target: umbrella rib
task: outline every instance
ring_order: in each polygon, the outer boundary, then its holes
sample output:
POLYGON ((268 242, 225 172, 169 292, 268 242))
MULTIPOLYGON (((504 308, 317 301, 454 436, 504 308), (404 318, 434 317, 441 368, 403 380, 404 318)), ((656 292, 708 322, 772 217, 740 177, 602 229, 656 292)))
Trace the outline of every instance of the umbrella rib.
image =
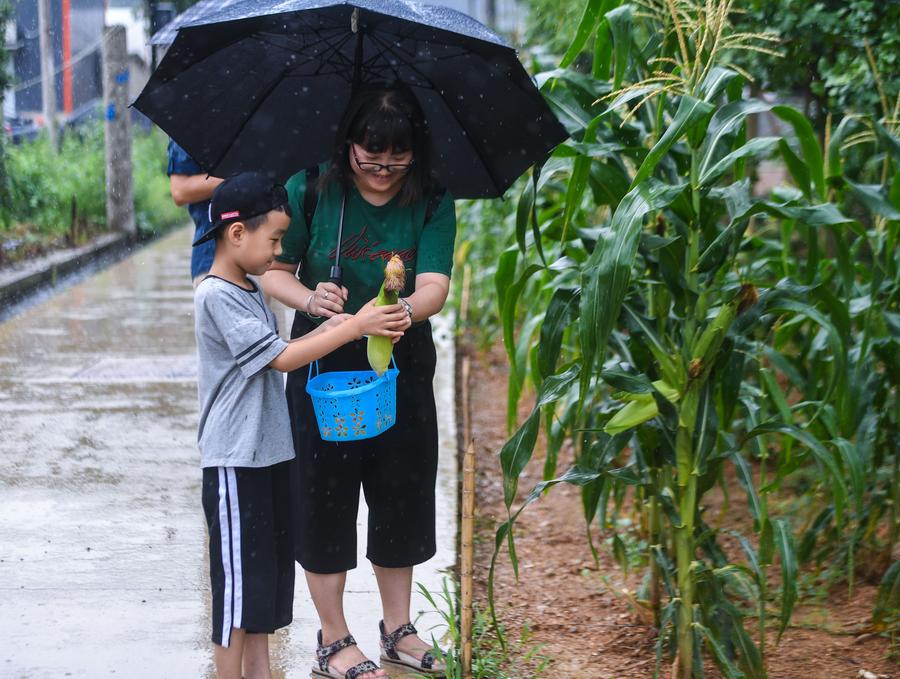
MULTIPOLYGON (((262 35, 257 36, 260 41, 282 49, 289 49, 300 55, 306 56, 311 60, 315 59, 321 64, 313 74, 317 75, 323 74, 323 66, 334 66, 337 72, 342 66, 347 67, 351 62, 340 52, 340 48, 347 43, 350 38, 343 34, 339 34, 339 40, 332 42, 320 32, 313 30, 312 32, 319 38, 315 42, 295 48, 289 44, 284 45, 262 35), (316 57, 308 57, 307 50, 311 47, 316 47, 322 44, 326 46, 322 54, 316 57), (335 61, 344 62, 336 64, 330 60, 335 56, 339 58, 335 61)), ((294 77, 289 72, 286 77, 294 77)))
MULTIPOLYGON (((499 192, 500 185, 490 165, 486 160, 485 155, 473 136, 465 133, 465 127, 453 107, 449 105, 442 95, 439 95, 441 100, 449 111, 463 132, 463 136, 468 140, 493 184, 494 190, 499 192)), ((417 73, 430 85, 433 91, 440 93, 434 82, 413 65, 408 65, 417 73)), ((389 45, 384 45, 381 40, 371 34, 370 35, 374 42, 381 43, 382 47, 393 53, 393 51, 389 45)))
POLYGON ((245 115, 243 121, 234 135, 231 142, 225 147, 216 160, 211 169, 215 170, 234 145, 234 141, 238 139, 241 133, 253 116, 260 108, 266 100, 282 81, 284 70, 278 78, 273 78, 271 83, 266 90, 263 96, 261 96, 254 106, 245 115))

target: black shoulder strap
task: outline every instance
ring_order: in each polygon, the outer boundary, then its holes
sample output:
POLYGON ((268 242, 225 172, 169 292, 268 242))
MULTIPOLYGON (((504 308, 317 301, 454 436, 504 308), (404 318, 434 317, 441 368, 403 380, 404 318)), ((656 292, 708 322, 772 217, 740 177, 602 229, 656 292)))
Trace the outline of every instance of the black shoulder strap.
POLYGON ((303 208, 306 221, 307 228, 311 230, 313 217, 316 210, 318 199, 318 193, 316 187, 317 180, 319 175, 319 169, 318 165, 314 165, 306 170, 306 183, 303 208))
POLYGON ((446 193, 446 188, 437 188, 430 196, 426 208, 424 222, 427 225, 433 216, 446 193))

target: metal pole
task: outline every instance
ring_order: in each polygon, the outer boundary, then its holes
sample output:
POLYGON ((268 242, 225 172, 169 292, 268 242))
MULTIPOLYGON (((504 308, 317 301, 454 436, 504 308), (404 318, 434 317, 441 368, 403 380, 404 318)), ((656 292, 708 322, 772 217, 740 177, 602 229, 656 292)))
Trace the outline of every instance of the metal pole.
POLYGON ((55 63, 51 29, 52 23, 50 8, 50 0, 38 0, 38 19, 42 107, 44 122, 52 148, 57 149, 56 112, 55 63))
POLYGON ((335 253, 335 263, 330 270, 329 280, 340 288, 342 285, 342 269, 340 265, 344 220, 346 205, 346 190, 342 197, 339 221, 337 241, 335 253))
POLYGON ((128 89, 129 73, 127 59, 126 28, 118 25, 105 28, 102 49, 104 117, 105 122, 107 225, 110 230, 133 234, 137 233, 134 212, 130 112, 128 108, 128 89))

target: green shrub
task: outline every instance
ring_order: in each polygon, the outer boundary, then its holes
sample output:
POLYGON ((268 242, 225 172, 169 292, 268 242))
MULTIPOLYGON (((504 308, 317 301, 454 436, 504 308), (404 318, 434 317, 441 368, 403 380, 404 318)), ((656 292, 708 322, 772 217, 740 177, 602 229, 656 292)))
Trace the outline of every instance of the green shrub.
POLYGON ((144 232, 157 232, 173 225, 186 222, 189 218, 185 209, 176 205, 171 198, 167 173, 167 137, 155 128, 149 134, 135 133, 133 144, 133 160, 135 217, 138 229, 144 232))
MULTIPOLYGON (((58 153, 54 152, 46 136, 40 136, 33 142, 7 148, 8 192, 8 208, 0 225, 0 239, 14 237, 46 244, 68 236, 70 240, 80 240, 90 234, 106 230, 105 183, 105 150, 102 124, 97 124, 64 134, 58 153)), ((143 233, 157 232, 187 219, 186 213, 171 200, 166 172, 166 136, 157 129, 147 132, 135 128, 132 149, 136 227, 143 233)))

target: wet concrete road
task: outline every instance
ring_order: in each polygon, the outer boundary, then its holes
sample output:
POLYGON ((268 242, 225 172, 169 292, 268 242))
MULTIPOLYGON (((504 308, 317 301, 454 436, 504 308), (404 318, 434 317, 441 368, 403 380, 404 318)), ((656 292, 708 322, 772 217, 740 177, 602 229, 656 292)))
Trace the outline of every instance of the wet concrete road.
MULTIPOLYGON (((206 560, 206 530, 200 505, 200 474, 196 444, 197 405, 191 288, 187 277, 190 230, 182 229, 115 266, 0 324, 0 543, 0 677, 211 677, 206 560)), ((439 330, 439 372, 435 385, 442 421, 438 503, 439 555, 416 570, 415 579, 432 591, 440 590, 442 570, 453 565, 456 528, 456 477, 452 349, 447 330, 439 330)), ((273 638, 274 668, 278 677, 308 677, 318 624, 302 575, 298 570, 293 624, 273 638)), ((381 610, 371 570, 361 555, 360 567, 348 576, 347 618, 364 651, 377 658, 377 623, 381 610)), ((433 612, 418 622, 423 631, 439 621, 433 612)), ((417 595, 413 615, 430 607, 417 595)), ((365 549, 364 531, 360 530, 360 553, 365 549)))

